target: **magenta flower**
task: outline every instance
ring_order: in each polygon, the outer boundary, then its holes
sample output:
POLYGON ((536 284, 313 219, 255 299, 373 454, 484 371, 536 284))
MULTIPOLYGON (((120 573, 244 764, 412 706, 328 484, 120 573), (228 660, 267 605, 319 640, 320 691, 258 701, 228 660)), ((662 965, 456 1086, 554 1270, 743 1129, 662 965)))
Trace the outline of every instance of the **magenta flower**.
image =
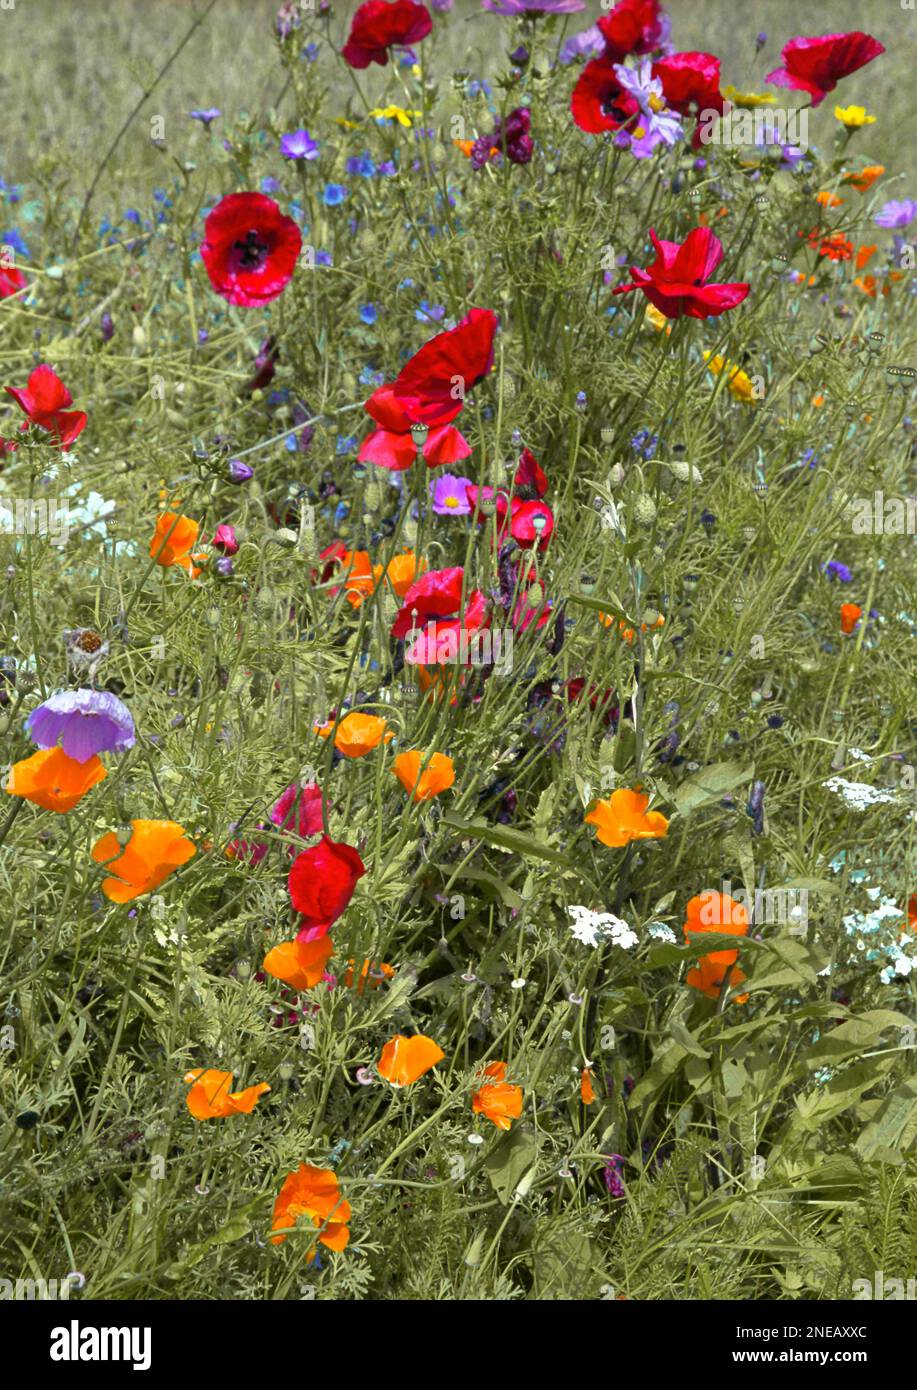
POLYGON ((490 12, 503 15, 533 17, 541 14, 560 15, 580 12, 586 9, 585 0, 482 0, 483 7, 490 12))
POLYGON ((908 226, 917 216, 917 201, 911 200, 889 200, 879 211, 875 216, 874 220, 877 225, 884 228, 899 229, 908 226))
POLYGON ((237 553, 239 549, 239 545, 234 527, 230 524, 222 523, 215 530, 212 544, 217 549, 221 551, 224 556, 231 556, 237 553))
POLYGON ((445 474, 438 477, 430 486, 433 510, 436 514, 446 516, 462 516, 469 515, 472 509, 466 494, 466 488, 472 484, 470 479, 449 474, 445 474))
POLYGON ((53 695, 31 712, 26 722, 26 730, 39 748, 48 749, 60 744, 65 754, 83 764, 100 752, 122 752, 135 744, 135 731, 132 717, 126 706, 111 692, 81 689, 74 691, 62 691, 53 695))

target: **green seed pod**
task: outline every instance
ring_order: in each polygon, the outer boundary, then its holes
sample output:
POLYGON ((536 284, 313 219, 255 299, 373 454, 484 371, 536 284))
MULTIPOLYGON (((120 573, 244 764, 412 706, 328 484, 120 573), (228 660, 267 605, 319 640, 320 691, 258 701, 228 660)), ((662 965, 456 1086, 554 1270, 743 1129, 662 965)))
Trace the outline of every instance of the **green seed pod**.
POLYGON ((633 518, 637 524, 644 526, 651 526, 655 521, 657 514, 656 503, 650 494, 643 493, 638 495, 633 505, 633 518))

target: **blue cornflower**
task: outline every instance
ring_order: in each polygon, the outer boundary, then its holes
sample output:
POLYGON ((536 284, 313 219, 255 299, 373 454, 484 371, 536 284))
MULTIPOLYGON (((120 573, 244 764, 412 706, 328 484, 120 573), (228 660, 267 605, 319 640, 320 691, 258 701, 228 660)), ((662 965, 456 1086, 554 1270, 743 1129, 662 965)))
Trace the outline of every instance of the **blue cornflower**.
POLYGON ((367 151, 361 155, 349 157, 346 161, 345 168, 347 173, 367 178, 372 177, 376 171, 376 166, 367 151))
POLYGON ((330 183, 326 185, 322 195, 322 200, 325 205, 329 207, 339 206, 346 200, 349 195, 349 190, 343 185, 330 183))
POLYGON ((441 322, 445 315, 445 306, 439 305, 432 305, 425 301, 421 301, 420 307, 415 312, 415 318, 419 321, 423 322, 427 321, 436 322, 441 322))
POLYGON ((829 579, 835 579, 844 584, 851 583, 853 579, 851 570, 844 564, 836 560, 832 560, 821 566, 823 572, 827 575, 829 579))
POLYGON ((378 311, 376 306, 372 303, 364 303, 359 306, 359 315, 361 320, 364 324, 371 325, 377 321, 378 317, 378 311))
POLYGON ((653 459, 659 440, 658 435, 651 434, 649 430, 644 428, 637 432, 631 439, 631 447, 647 461, 653 459))

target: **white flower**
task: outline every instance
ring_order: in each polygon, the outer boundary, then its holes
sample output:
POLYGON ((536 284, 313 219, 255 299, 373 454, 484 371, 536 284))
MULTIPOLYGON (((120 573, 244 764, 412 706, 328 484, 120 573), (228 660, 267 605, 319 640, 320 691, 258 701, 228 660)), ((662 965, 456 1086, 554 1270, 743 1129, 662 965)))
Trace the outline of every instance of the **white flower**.
POLYGON ((877 788, 865 783, 855 783, 840 777, 831 777, 826 782, 824 786, 840 795, 848 805, 857 810, 863 811, 872 805, 883 803, 893 803, 896 799, 893 791, 877 788))
POLYGON ((573 919, 571 930, 575 939, 583 943, 594 947, 608 941, 625 949, 629 949, 638 944, 638 937, 624 921, 611 913, 600 913, 579 905, 570 905, 569 912, 573 919))
POLYGON ((655 922, 648 925, 647 932, 652 938, 663 941, 668 943, 677 944, 677 938, 675 933, 670 927, 663 923, 659 922, 655 922))

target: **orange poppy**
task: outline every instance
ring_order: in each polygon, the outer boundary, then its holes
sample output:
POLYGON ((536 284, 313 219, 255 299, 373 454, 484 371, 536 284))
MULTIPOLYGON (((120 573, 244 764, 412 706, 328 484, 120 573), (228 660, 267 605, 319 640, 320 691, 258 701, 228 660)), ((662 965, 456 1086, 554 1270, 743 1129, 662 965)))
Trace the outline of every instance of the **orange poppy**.
MULTIPOLYGON (((357 992, 363 994, 368 979, 370 989, 375 989, 383 978, 388 979, 394 977, 395 971, 389 964, 373 962, 367 958, 363 962, 357 985, 357 992)), ((343 983, 348 988, 353 985, 353 974, 355 961, 350 959, 343 976, 343 983)))
MULTIPOLYGON (((618 619, 618 628, 621 636, 625 643, 632 644, 635 637, 635 629, 627 625, 623 619, 618 619)), ((641 630, 644 634, 652 628, 657 629, 665 626, 665 618, 660 613, 651 625, 645 623, 641 624, 641 630)), ((611 628, 614 624, 615 620, 613 616, 600 611, 599 616, 600 620, 606 628, 611 628)))
POLYGON ((591 1072, 588 1068, 582 1070, 581 1077, 581 1087, 580 1087, 582 1103, 588 1106, 595 1102, 596 1098, 596 1093, 593 1085, 591 1072))
POLYGON ((867 166, 857 173, 848 173, 843 180, 862 192, 867 191, 872 185, 885 171, 885 167, 880 164, 867 166))
POLYGON ((187 570, 191 578, 195 578, 202 572, 193 561, 204 559, 202 555, 192 555, 192 549, 198 538, 200 528, 198 523, 180 514, 165 512, 159 516, 148 553, 160 566, 167 567, 177 565, 187 570))
MULTIPOLYGON (((866 276, 860 276, 854 277, 853 285, 870 298, 877 298, 878 283, 875 277, 868 273, 866 276)), ((883 295, 887 295, 889 291, 886 285, 882 290, 883 295)))
POLYGON ((406 1036, 397 1035, 385 1044, 378 1065, 379 1074, 397 1089, 412 1084, 444 1058, 445 1054, 432 1039, 423 1035, 406 1036))
MULTIPOLYGON (((728 895, 720 892, 708 891, 692 898, 686 906, 686 920, 682 926, 686 941, 690 942, 692 936, 710 932, 746 936, 749 926, 746 908, 728 895)), ((703 958, 714 964, 725 966, 734 964, 738 958, 738 950, 718 950, 703 958)))
POLYGON ((413 551, 408 550, 392 558, 385 572, 386 577, 394 592, 398 598, 403 600, 411 586, 427 568, 426 561, 422 558, 418 559, 413 551))
MULTIPOLYGON (((730 988, 735 988, 746 980, 746 975, 736 966, 730 967, 719 958, 727 953, 711 953, 700 958, 694 967, 688 970, 685 982, 690 986, 697 989, 708 998, 718 999, 721 993, 724 977, 728 969, 730 988)), ((748 993, 737 996, 735 1002, 741 1004, 747 1003, 748 993)))
POLYGON ((816 202, 825 208, 834 208, 840 206, 845 201, 829 191, 821 191, 816 196, 816 202))
POLYGON ((184 1078, 186 1083, 194 1083, 185 1098, 190 1113, 199 1121, 215 1118, 223 1118, 242 1113, 251 1113, 261 1096, 272 1089, 267 1083, 260 1083, 234 1093, 230 1090, 233 1078, 233 1072, 208 1069, 197 1069, 187 1072, 184 1078))
POLYGON ((12 765, 5 790, 10 794, 22 797, 45 809, 62 814, 72 810, 89 790, 108 775, 98 755, 94 755, 82 763, 69 756, 59 747, 40 750, 28 758, 12 765))
POLYGON ((455 780, 453 759, 437 752, 431 755, 423 772, 421 773, 423 754, 418 750, 410 750, 399 754, 394 760, 392 771, 398 778, 406 792, 410 793, 417 802, 429 800, 451 787, 455 780))
MULTIPOLYGON (((384 739, 387 743, 394 736, 387 728, 386 720, 377 716, 353 712, 348 714, 338 723, 334 738, 335 748, 344 756, 350 758, 359 758, 373 750, 384 739)), ((328 738, 334 726, 332 721, 323 725, 314 727, 317 734, 323 738, 328 738)))
POLYGON ((848 635, 852 634, 858 622, 862 616, 863 610, 858 605, 851 603, 844 603, 840 609, 840 616, 841 628, 844 633, 848 635))
POLYGON ((283 981, 296 991, 311 989, 321 981, 325 967, 334 950, 329 934, 312 941, 293 940, 281 943, 269 951, 262 962, 262 969, 273 977, 283 981))
POLYGON ((372 567, 369 553, 363 550, 345 552, 340 562, 346 572, 343 584, 348 601, 354 609, 360 607, 364 600, 373 593, 376 583, 382 572, 382 567, 372 567))
POLYGON ((504 1081, 508 1066, 503 1062, 496 1061, 484 1067, 484 1076, 490 1078, 475 1093, 472 1100, 472 1108, 474 1113, 483 1115, 494 1123, 500 1130, 509 1130, 513 1119, 517 1119, 522 1115, 523 1092, 521 1087, 504 1081))
POLYGON ((190 860, 196 852, 194 844, 186 838, 183 827, 172 821, 138 819, 131 822, 132 834, 127 844, 123 847, 114 831, 104 835, 92 849, 92 857, 96 862, 105 863, 111 875, 102 882, 102 891, 112 902, 123 903, 155 890, 174 870, 190 860))
POLYGON ((636 789, 621 789, 613 792, 610 798, 598 800, 594 808, 584 818, 585 822, 597 826, 597 837, 601 843, 613 847, 623 846, 634 840, 666 837, 669 821, 657 811, 646 812, 649 796, 636 789))
MULTIPOLYGON (((301 1163, 297 1170, 288 1174, 275 1201, 271 1230, 284 1232, 271 1237, 272 1244, 281 1244, 295 1227, 298 1218, 306 1216, 319 1231, 318 1241, 333 1250, 343 1251, 349 1240, 350 1234, 347 1224, 351 1215, 350 1204, 342 1198, 336 1173, 331 1169, 324 1169, 301 1163)), ((312 1260, 316 1254, 314 1245, 307 1253, 307 1259, 312 1260)))
POLYGON ((856 255, 855 266, 856 270, 861 270, 868 262, 877 250, 877 244, 867 245, 864 244, 859 247, 856 255))
POLYGON ((917 892, 909 897, 907 906, 908 916, 908 926, 911 931, 917 932, 917 892))

